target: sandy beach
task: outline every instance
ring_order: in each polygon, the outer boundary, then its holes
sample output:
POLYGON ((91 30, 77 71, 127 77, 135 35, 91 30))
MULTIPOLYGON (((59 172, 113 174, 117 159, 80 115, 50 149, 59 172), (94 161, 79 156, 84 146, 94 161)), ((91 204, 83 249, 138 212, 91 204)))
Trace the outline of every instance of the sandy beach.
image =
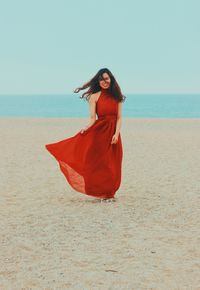
POLYGON ((200 288, 200 119, 145 119, 123 118, 121 132, 123 148, 122 184, 116 195, 116 202, 100 204, 99 200, 74 191, 66 181, 55 159, 47 151, 43 145, 61 140, 74 135, 87 123, 87 119, 65 118, 8 118, 0 118, 1 161, 0 220, 1 227, 0 248, 0 289, 5 290, 24 289, 42 289, 121 290, 196 290, 200 288))

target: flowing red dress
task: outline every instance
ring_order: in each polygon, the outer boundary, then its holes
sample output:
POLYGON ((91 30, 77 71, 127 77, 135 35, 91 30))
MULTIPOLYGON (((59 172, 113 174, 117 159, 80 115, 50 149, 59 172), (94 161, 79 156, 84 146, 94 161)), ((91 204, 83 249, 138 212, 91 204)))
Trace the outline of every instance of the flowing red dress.
POLYGON ((107 89, 101 89, 101 93, 96 104, 96 111, 98 119, 96 119, 95 123, 82 133, 79 132, 73 136, 55 143, 45 145, 46 149, 53 155, 58 162, 61 171, 72 188, 81 193, 98 198, 113 198, 121 183, 121 170, 123 153, 121 137, 119 132, 118 142, 115 145, 110 143, 115 132, 117 119, 118 107, 118 103, 110 94, 107 89))

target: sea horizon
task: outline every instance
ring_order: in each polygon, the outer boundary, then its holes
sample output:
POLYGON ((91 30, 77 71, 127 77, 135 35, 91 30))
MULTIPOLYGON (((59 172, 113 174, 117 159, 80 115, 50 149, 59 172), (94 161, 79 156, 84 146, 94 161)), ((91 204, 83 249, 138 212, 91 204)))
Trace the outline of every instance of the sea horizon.
MULTIPOLYGON (((89 111, 88 103, 84 100, 80 98, 82 94, 52 94, 44 93, 42 94, 0 94, 0 117, 48 117, 52 118, 67 117, 88 117, 89 111)), ((127 93, 123 93, 126 97, 124 104, 123 102, 122 113, 123 117, 142 118, 200 118, 200 93, 127 93)))

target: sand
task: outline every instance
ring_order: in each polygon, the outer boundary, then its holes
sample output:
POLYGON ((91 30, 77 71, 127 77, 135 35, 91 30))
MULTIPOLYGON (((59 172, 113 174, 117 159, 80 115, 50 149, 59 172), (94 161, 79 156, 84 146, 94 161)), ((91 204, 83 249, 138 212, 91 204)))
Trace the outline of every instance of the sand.
POLYGON ((0 289, 73 289, 91 290, 95 289, 126 290, 159 289, 174 290, 196 290, 200 288, 200 119, 137 119, 123 118, 121 132, 123 148, 122 184, 116 195, 116 202, 108 203, 100 203, 98 199, 92 198, 75 191, 69 186, 60 170, 56 161, 45 149, 45 144, 59 141, 74 135, 87 123, 87 119, 57 118, 0 118, 1 161, 0 220, 1 227, 0 246, 0 289))

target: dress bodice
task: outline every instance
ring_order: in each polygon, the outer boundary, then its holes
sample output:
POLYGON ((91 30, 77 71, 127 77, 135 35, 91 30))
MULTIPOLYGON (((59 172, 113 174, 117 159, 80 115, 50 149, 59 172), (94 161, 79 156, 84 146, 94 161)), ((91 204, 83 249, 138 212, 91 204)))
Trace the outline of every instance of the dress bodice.
POLYGON ((118 103, 109 92, 107 89, 101 89, 101 92, 96 104, 96 111, 98 118, 110 116, 114 116, 117 117, 118 111, 118 103))

